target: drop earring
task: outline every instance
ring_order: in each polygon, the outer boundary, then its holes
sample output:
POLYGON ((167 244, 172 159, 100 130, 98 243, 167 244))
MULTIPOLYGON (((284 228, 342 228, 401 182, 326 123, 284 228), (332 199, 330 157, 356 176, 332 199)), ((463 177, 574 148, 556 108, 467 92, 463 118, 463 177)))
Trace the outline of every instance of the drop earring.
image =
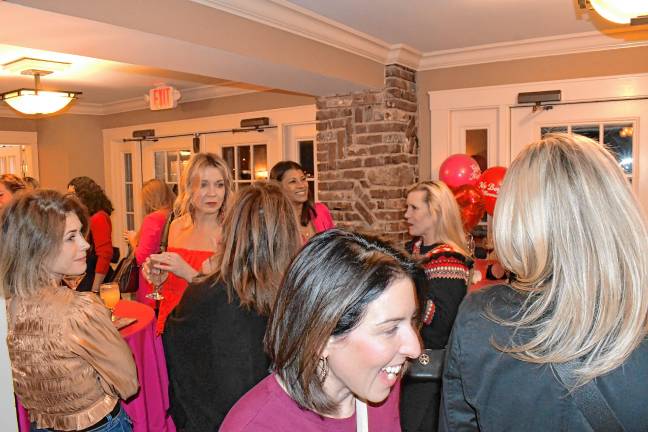
POLYGON ((323 383, 328 375, 329 369, 328 362, 328 358, 326 357, 320 357, 318 361, 317 370, 318 376, 321 383, 323 383))

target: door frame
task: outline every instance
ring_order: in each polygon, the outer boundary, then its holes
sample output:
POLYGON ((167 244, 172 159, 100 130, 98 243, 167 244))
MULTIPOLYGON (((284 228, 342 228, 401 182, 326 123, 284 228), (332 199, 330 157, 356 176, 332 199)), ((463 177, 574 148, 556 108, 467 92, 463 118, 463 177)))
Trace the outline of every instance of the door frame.
POLYGON ((23 145, 29 146, 31 148, 32 156, 31 158, 32 176, 40 182, 40 177, 38 151, 38 139, 37 132, 0 131, 0 144, 23 145))

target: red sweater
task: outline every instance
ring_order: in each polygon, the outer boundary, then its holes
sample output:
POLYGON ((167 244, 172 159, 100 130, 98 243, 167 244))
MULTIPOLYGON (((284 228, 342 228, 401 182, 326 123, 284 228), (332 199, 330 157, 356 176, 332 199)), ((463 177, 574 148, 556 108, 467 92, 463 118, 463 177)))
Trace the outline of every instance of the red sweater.
POLYGON ((94 273, 106 274, 108 271, 110 263, 113 253, 113 249, 111 237, 112 233, 112 227, 110 218, 108 214, 102 210, 101 210, 90 217, 90 230, 92 234, 94 244, 95 252, 98 258, 94 273))

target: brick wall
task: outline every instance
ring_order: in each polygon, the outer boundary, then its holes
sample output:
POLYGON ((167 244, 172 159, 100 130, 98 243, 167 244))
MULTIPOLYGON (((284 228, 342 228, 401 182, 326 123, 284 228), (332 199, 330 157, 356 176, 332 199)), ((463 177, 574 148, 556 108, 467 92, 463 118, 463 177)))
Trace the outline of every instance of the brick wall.
POLYGON ((385 88, 380 90, 317 98, 317 147, 319 190, 319 200, 327 204, 338 226, 374 231, 401 245, 407 237, 407 229, 404 220, 406 190, 418 180, 417 108, 415 71, 398 65, 388 65, 385 69, 385 88))

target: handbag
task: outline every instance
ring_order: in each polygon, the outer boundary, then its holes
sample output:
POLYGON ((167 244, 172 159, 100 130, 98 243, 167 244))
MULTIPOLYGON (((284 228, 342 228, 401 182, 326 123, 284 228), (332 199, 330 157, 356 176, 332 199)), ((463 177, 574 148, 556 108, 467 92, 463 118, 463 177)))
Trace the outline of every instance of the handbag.
POLYGON ((445 349, 424 349, 420 356, 416 359, 409 361, 409 367, 406 372, 406 376, 413 381, 434 381, 442 378, 445 354, 445 349))
POLYGON ((118 283, 119 287, 121 293, 130 293, 138 291, 139 273, 140 267, 137 263, 133 249, 129 246, 129 250, 127 256, 120 261, 116 268, 114 276, 112 280, 118 283))

